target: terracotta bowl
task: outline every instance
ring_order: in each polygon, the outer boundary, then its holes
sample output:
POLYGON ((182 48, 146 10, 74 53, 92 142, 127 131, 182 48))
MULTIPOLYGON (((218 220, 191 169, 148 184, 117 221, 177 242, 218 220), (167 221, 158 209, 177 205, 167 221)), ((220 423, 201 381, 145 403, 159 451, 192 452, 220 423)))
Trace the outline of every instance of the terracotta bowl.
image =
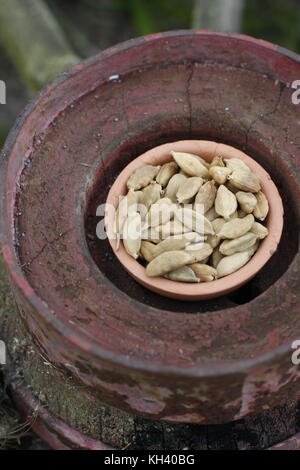
POLYGON ((146 152, 128 164, 116 179, 107 197, 106 204, 105 224, 110 244, 117 258, 129 274, 138 282, 152 291, 167 297, 190 301, 213 298, 221 296, 231 292, 251 280, 268 261, 276 251, 281 237, 283 226, 283 204, 278 191, 270 176, 257 162, 247 155, 234 147, 210 141, 198 140, 186 140, 166 144, 158 146, 146 152), (125 195, 127 191, 126 182, 130 175, 137 169, 147 164, 160 165, 172 160, 171 150, 198 154, 209 162, 218 154, 226 158, 240 158, 261 178, 262 190, 268 198, 270 209, 265 223, 269 230, 269 235, 262 241, 258 250, 249 262, 238 271, 228 276, 211 282, 195 283, 184 283, 168 280, 160 277, 152 278, 147 276, 144 267, 136 260, 129 256, 125 250, 122 241, 117 252, 116 249, 116 241, 113 236, 113 211, 108 210, 109 207, 117 208, 120 195, 125 195))

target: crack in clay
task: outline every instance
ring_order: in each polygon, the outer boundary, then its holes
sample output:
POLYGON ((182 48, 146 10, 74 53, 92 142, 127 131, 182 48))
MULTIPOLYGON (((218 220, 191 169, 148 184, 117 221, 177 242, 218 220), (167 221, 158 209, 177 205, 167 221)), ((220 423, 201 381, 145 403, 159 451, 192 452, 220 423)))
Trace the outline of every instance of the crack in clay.
POLYGON ((125 91, 124 87, 122 87, 121 99, 122 103, 122 114, 123 114, 126 125, 127 133, 129 133, 130 125, 128 116, 127 111, 125 100, 125 95, 124 91, 125 91))
POLYGON ((250 124, 246 132, 245 141, 245 148, 248 149, 248 145, 249 135, 251 132, 253 128, 258 121, 261 121, 267 117, 270 116, 276 112, 279 105, 282 97, 283 91, 286 87, 286 86, 287 85, 282 82, 280 82, 279 88, 279 92, 278 97, 272 110, 268 112, 258 115, 250 124))
POLYGON ((190 63, 188 66, 189 72, 187 79, 186 90, 186 96, 188 109, 189 119, 189 129, 188 134, 191 139, 192 131, 192 111, 191 92, 191 83, 193 78, 194 70, 194 63, 190 63))
POLYGON ((22 268, 25 267, 31 266, 33 262, 37 260, 48 246, 52 246, 55 243, 60 240, 66 235, 74 229, 74 227, 72 227, 59 235, 59 236, 54 239, 50 241, 47 241, 34 257, 32 257, 29 261, 25 263, 21 266, 22 268))
MULTIPOLYGON (((127 111, 125 95, 125 87, 122 87, 121 101, 122 105, 122 111, 126 125, 126 132, 129 137, 130 134, 130 129, 131 129, 129 117, 127 111)), ((138 154, 138 150, 137 145, 136 138, 133 138, 132 143, 133 149, 134 147, 134 152, 137 157, 138 154)))

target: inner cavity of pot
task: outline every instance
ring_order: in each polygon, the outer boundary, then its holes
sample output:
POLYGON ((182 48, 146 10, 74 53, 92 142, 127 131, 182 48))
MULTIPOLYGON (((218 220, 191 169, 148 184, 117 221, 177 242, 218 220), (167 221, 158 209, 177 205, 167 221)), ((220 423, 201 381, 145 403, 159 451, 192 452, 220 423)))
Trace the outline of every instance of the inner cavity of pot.
MULTIPOLYGON (((20 181, 16 222, 18 250, 22 266, 35 290, 48 302, 67 306, 75 301, 81 302, 93 295, 87 285, 92 270, 81 272, 80 255, 76 264, 76 255, 82 253, 85 258, 93 257, 95 268, 120 291, 144 304, 163 310, 188 313, 212 312, 249 302, 265 291, 281 277, 288 268, 298 250, 297 202, 284 160, 286 149, 280 135, 288 132, 282 128, 282 121, 292 123, 289 106, 290 95, 282 84, 276 84, 267 77, 250 71, 210 64, 172 64, 165 67, 136 71, 124 76, 116 83, 106 83, 64 111, 42 136, 22 174, 20 181), (122 169, 134 158, 156 145, 176 140, 193 138, 213 140, 229 144, 241 149, 257 160, 271 175, 281 194, 285 208, 285 220, 283 236, 278 250, 271 260, 249 284, 226 297, 200 302, 185 302, 164 298, 149 291, 138 284, 125 272, 111 251, 107 240, 97 240, 95 227, 101 218, 96 216, 96 207, 105 202, 109 188, 122 169), (77 245, 69 251, 75 238, 77 245)), ((73 319, 78 323, 80 315, 73 319)))
MULTIPOLYGON (((107 196, 107 187, 103 182, 108 179, 110 187, 122 169, 128 164, 131 159, 136 157, 153 147, 174 140, 188 138, 185 136, 172 135, 169 139, 165 137, 160 138, 158 129, 158 137, 149 144, 134 142, 137 148, 134 154, 130 154, 130 159, 128 160, 127 152, 121 150, 117 159, 112 159, 113 163, 108 168, 105 166, 95 182, 93 188, 89 193, 85 222, 85 228, 87 236, 87 242, 92 256, 100 270, 121 290, 134 299, 156 308, 177 312, 194 313, 202 313, 215 311, 249 303, 277 281, 288 268, 297 252, 298 244, 298 227, 291 223, 296 218, 289 188, 285 187, 280 170, 276 167, 268 166, 267 149, 263 155, 253 149, 251 155, 269 171, 283 198, 284 203, 289 204, 285 208, 285 219, 283 235, 278 250, 264 268, 249 282, 234 292, 216 299, 188 302, 167 298, 154 293, 137 283, 123 268, 115 256, 107 240, 99 240, 96 235, 96 228, 103 218, 95 216, 97 208, 107 196)), ((229 139, 221 142, 231 145, 237 144, 229 139)), ((199 138, 199 134, 194 134, 191 138, 199 138)), ((201 140, 207 137, 201 135, 201 140)))

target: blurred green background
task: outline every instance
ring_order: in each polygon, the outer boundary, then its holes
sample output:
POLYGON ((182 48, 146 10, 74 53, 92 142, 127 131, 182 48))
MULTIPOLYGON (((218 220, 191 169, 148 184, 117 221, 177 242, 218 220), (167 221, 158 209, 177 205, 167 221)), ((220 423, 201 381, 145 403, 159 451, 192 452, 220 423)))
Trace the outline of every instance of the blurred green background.
POLYGON ((175 29, 201 28, 244 33, 273 42, 300 53, 300 0, 0 0, 0 79, 5 81, 7 86, 7 105, 0 105, 0 147, 4 140, 17 115, 22 109, 31 96, 49 80, 78 61, 96 53, 100 50, 124 40, 141 35, 175 29))

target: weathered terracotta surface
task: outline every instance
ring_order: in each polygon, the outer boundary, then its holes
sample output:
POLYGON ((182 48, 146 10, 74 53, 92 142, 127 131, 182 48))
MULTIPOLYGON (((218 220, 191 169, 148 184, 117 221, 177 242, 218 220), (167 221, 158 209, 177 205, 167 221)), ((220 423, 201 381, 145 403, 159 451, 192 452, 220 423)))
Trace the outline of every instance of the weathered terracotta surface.
POLYGON ((2 194, 0 205, 3 252, 22 319, 35 344, 45 357, 67 377, 72 376, 79 387, 84 386, 87 396, 136 415, 158 420, 195 423, 219 423, 241 418, 254 411, 265 410, 296 396, 299 388, 299 368, 291 363, 291 342, 300 336, 298 235, 299 231, 299 108, 291 103, 291 82, 300 76, 299 57, 272 45, 246 37, 190 31, 161 34, 131 41, 108 50, 78 66, 47 87, 25 111, 10 134, 1 159, 1 180, 2 194), (210 139, 234 145, 252 156, 269 172, 280 191, 285 208, 285 228, 278 252, 247 288, 228 297, 190 304, 160 297, 147 291, 130 279, 112 255, 108 243, 92 239, 97 221, 95 210, 98 204, 105 201, 108 190, 118 173, 133 158, 155 145, 183 138, 210 139), (120 80, 108 80, 118 73, 120 80))
MULTIPOLYGON (((191 450, 224 449, 264 449, 274 445, 283 447, 297 444, 298 435, 300 428, 298 401, 289 401, 266 412, 252 414, 244 419, 220 425, 200 425, 181 423, 173 423, 144 419, 108 406, 86 395, 71 376, 66 377, 55 364, 49 363, 32 341, 14 307, 13 300, 6 289, 6 310, 0 310, 0 338, 5 337, 12 354, 5 369, 6 381, 10 383, 10 392, 21 415, 44 440, 55 449, 77 448, 101 449, 111 447, 118 449, 141 450, 173 450, 187 448, 191 450)), ((1 289, 0 304, 6 283, 3 274, 2 260, 0 256, 0 279, 1 289)))

